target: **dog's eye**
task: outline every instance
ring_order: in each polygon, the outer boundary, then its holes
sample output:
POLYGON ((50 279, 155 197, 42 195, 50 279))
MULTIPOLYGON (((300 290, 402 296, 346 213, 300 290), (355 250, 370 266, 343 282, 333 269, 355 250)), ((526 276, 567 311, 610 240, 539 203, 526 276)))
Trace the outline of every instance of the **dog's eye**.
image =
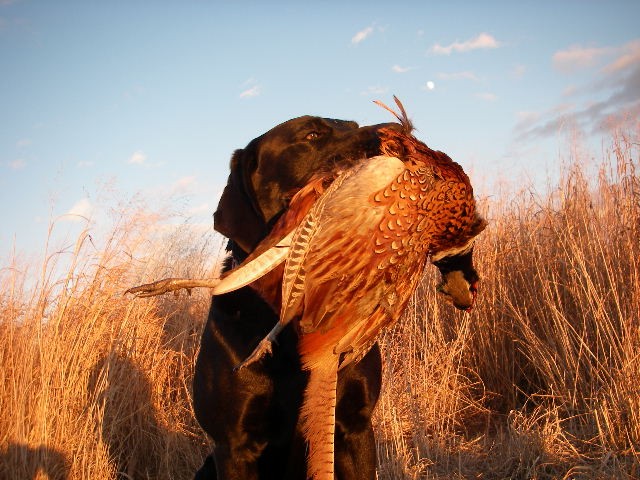
POLYGON ((312 140, 316 139, 320 137, 320 135, 319 133, 314 131, 307 134, 305 137, 306 140, 312 140))

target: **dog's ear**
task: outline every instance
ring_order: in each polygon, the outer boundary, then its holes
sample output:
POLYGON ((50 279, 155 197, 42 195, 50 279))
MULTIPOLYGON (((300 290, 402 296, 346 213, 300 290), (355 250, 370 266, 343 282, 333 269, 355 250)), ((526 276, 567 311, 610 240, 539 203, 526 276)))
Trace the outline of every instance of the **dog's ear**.
POLYGON ((237 243, 245 252, 250 253, 255 247, 267 234, 267 227, 256 204, 250 178, 251 172, 256 163, 255 154, 251 148, 235 151, 231 159, 230 172, 227 184, 220 199, 217 209, 214 215, 214 226, 215 230, 237 243))

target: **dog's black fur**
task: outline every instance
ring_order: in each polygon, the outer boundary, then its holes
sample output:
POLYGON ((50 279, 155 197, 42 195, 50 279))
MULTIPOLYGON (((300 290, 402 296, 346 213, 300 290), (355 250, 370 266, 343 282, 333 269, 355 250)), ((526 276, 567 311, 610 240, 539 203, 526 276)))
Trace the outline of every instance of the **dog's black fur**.
MULTIPOLYGON (((307 375, 301 368, 295 332, 291 324, 280 334, 272 356, 239 371, 232 370, 252 352, 257 344, 277 322, 277 313, 250 286, 213 299, 196 364, 193 392, 195 416, 214 441, 215 448, 195 478, 225 480, 279 479, 306 480, 306 445, 296 424, 307 375)), ((266 235, 277 218, 285 211, 292 196, 317 172, 334 170, 379 153, 378 131, 384 127, 397 128, 396 123, 361 127, 354 122, 307 116, 282 123, 232 155, 229 179, 214 216, 215 229, 229 238, 228 249, 231 254, 225 266, 227 270, 242 261, 266 235)), ((379 348, 376 344, 362 360, 341 370, 338 383, 338 401, 336 409, 336 477, 341 480, 366 480, 375 478, 376 457, 371 415, 379 395, 381 380, 381 361, 379 348)))

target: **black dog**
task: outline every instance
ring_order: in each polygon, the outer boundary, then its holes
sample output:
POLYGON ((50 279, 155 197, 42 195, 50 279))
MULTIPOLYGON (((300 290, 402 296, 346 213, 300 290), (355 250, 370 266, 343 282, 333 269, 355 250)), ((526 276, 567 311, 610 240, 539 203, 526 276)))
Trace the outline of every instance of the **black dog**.
MULTIPOLYGON (((234 371, 234 367, 247 357, 278 320, 278 313, 249 286, 213 299, 196 364, 193 390, 195 416, 215 442, 214 450, 195 478, 224 480, 277 479, 306 480, 306 445, 296 423, 307 376, 300 366, 296 333, 290 324, 279 336, 273 355, 240 371, 234 371)), ((232 157, 228 182, 214 216, 215 229, 229 238, 227 249, 231 254, 225 266, 227 270, 240 263, 267 234, 278 217, 287 209, 289 200, 316 172, 333 171, 378 154, 380 144, 377 132, 384 127, 397 128, 396 123, 361 127, 354 122, 307 116, 285 122, 250 142, 245 149, 237 150, 232 157)), ((376 344, 359 363, 348 366, 339 373, 335 457, 336 477, 341 480, 375 479, 376 456, 371 416, 379 394, 381 382, 381 362, 379 349, 376 344)))

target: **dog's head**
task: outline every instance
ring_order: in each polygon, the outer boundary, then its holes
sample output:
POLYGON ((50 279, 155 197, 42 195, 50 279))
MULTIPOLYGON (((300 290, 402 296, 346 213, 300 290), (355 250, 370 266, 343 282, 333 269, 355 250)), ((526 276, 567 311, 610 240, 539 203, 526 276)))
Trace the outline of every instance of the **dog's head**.
POLYGON ((360 127, 354 122, 310 116, 304 116, 284 122, 252 141, 243 149, 237 150, 232 156, 228 181, 214 216, 214 228, 233 241, 245 252, 251 252, 267 234, 275 219, 288 207, 291 197, 308 182, 314 174, 331 171, 348 166, 363 158, 374 156, 380 153, 380 140, 377 133, 383 128, 399 128, 398 124, 384 124, 360 127))

